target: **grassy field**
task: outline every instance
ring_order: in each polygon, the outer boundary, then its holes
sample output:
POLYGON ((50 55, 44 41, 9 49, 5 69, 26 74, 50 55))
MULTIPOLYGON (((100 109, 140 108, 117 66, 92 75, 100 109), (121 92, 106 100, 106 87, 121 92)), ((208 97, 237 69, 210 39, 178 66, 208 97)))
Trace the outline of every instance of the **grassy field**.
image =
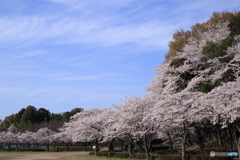
POLYGON ((95 157, 87 158, 91 156, 88 155, 89 152, 15 152, 1 151, 0 154, 0 159, 3 160, 92 160, 90 159, 94 160, 95 157))
MULTIPOLYGON (((97 160, 101 159, 102 160, 109 160, 109 158, 92 156, 88 155, 89 152, 15 152, 17 151, 12 152, 4 151, 0 151, 0 160, 97 160)), ((121 160, 117 158, 116 158, 111 158, 111 160, 121 160)), ((126 160, 128 159, 120 159, 122 160, 126 160)))

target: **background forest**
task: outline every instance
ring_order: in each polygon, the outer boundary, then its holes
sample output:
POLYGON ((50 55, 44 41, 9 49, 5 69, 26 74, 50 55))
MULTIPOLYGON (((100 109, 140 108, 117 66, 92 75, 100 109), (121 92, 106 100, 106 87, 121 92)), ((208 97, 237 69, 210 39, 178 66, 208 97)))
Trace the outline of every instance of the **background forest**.
POLYGON ((18 112, 15 114, 10 115, 6 117, 5 118, 0 124, 0 131, 6 131, 10 126, 14 124, 19 132, 29 131, 33 131, 35 132, 39 129, 45 127, 47 127, 54 131, 56 131, 62 126, 64 122, 68 122, 71 116, 72 116, 79 112, 83 111, 83 109, 81 108, 75 108, 70 111, 69 111, 62 113, 52 113, 48 110, 44 108, 40 108, 38 109, 33 106, 30 105, 25 108, 23 108, 18 112))

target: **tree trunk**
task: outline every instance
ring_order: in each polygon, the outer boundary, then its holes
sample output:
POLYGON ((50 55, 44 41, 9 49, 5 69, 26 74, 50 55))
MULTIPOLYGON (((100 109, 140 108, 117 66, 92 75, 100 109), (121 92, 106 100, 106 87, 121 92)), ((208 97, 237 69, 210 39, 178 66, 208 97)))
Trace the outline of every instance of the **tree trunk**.
POLYGON ((239 133, 240 131, 240 129, 236 124, 233 128, 233 137, 236 144, 238 150, 238 154, 239 160, 240 160, 240 139, 237 134, 237 128, 239 133))
POLYGON ((186 145, 187 131, 187 125, 185 121, 183 123, 183 130, 182 145, 182 160, 186 160, 186 145))
POLYGON ((28 147, 28 151, 30 148, 30 143, 27 143, 28 147))
POLYGON ((240 160, 240 153, 239 155, 240 151, 240 138, 234 137, 235 142, 238 150, 238 154, 239 160, 240 160))
POLYGON ((232 152, 233 150, 233 138, 231 130, 230 133, 231 131, 230 136, 230 148, 232 152))
POLYGON ((124 149, 123 146, 124 148, 124 142, 122 138, 121 140, 121 151, 125 150, 124 149))
POLYGON ((11 150, 11 143, 8 144, 8 149, 11 150))
POLYGON ((148 139, 148 144, 149 152, 152 152, 152 140, 150 139, 148 139))
POLYGON ((130 138, 130 143, 128 147, 129 148, 129 152, 130 158, 132 158, 134 151, 133 139, 129 136, 130 138))
POLYGON ((240 138, 238 138, 237 148, 238 150, 238 156, 239 158, 238 159, 240 160, 240 138))
POLYGON ((149 140, 147 136, 145 134, 144 138, 143 142, 144 140, 144 146, 147 160, 150 160, 151 159, 149 151, 149 140))
POLYGON ((95 142, 95 146, 94 155, 97 155, 98 149, 98 139, 96 139, 95 142))
POLYGON ((202 133, 200 128, 196 128, 195 130, 197 135, 198 144, 201 151, 203 151, 204 147, 204 135, 202 133))
POLYGON ((83 151, 87 150, 86 149, 86 147, 87 143, 85 142, 81 143, 83 144, 83 151))
POLYGON ((108 156, 111 156, 111 152, 112 153, 114 148, 113 147, 113 143, 112 139, 109 143, 108 152, 108 156))
POLYGON ((186 135, 183 135, 182 142, 182 160, 186 160, 186 148, 185 144, 186 140, 186 135))
POLYGON ((172 154, 173 152, 173 143, 170 135, 168 131, 167 133, 170 143, 170 150, 172 154))
POLYGON ((51 145, 47 144, 47 151, 49 151, 49 146, 51 145))
POLYGON ((69 151, 69 147, 68 143, 65 143, 66 149, 68 151, 69 151))
POLYGON ((217 132, 217 137, 219 146, 222 146, 222 140, 221 136, 219 132, 217 132))

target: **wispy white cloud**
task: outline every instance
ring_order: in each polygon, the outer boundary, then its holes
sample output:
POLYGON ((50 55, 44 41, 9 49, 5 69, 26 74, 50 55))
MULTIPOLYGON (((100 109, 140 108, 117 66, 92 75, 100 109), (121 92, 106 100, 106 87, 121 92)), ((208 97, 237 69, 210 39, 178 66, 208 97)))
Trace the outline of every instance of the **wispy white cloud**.
MULTIPOLYGON (((173 31, 180 28, 183 28, 192 23, 191 20, 194 20, 195 15, 191 15, 193 10, 197 11, 202 10, 202 8, 208 12, 212 12, 211 8, 216 5, 220 8, 231 8, 233 5, 222 2, 213 1, 204 3, 201 1, 189 1, 181 5, 173 10, 162 9, 159 11, 150 11, 160 17, 158 18, 166 17, 166 20, 152 19, 140 21, 135 19, 132 23, 129 23, 130 17, 117 14, 113 15, 111 11, 106 12, 100 17, 89 16, 86 20, 86 18, 77 17, 71 18, 67 16, 62 17, 54 16, 39 16, 41 15, 9 17, 9 16, 0 18, 0 29, 2 33, 0 36, 0 44, 13 43, 17 43, 36 44, 40 43, 57 44, 77 44, 109 47, 127 44, 133 44, 140 49, 146 47, 154 47, 156 50, 168 45, 166 44, 171 38, 173 31), (188 14, 188 18, 181 15, 187 16, 184 13, 188 14), (181 19, 176 19, 176 17, 181 17, 181 19), (172 13, 175 18, 170 16, 172 13)), ((116 1, 110 0, 95 1, 91 0, 86 1, 72 0, 52 0, 52 2, 65 4, 73 8, 77 6, 95 13, 93 15, 98 15, 98 11, 90 7, 97 6, 101 6, 105 7, 108 6, 121 8, 128 7, 134 3, 139 2, 135 0, 116 1)), ((144 9, 142 14, 141 11, 141 7, 137 7, 129 12, 137 11, 140 9, 139 13, 142 17, 146 12, 144 9)), ((238 2, 232 2, 235 4, 238 2)))
POLYGON ((166 45, 166 36, 169 40, 170 31, 168 30, 174 26, 166 28, 163 23, 161 24, 157 22, 150 22, 143 24, 133 24, 122 26, 114 26, 95 23, 94 21, 88 22, 75 19, 54 20, 52 23, 50 18, 31 17, 5 18, 0 19, 0 24, 4 24, 0 28, 4 32, 0 37, 0 43, 4 44, 9 43, 30 43, 32 44, 49 42, 55 44, 59 43, 60 44, 79 44, 90 44, 96 46, 105 46, 105 47, 121 45, 130 43, 139 46, 137 47, 152 46, 159 47, 159 44, 166 45))
POLYGON ((26 53, 25 53, 21 55, 19 55, 13 58, 21 59, 24 58, 37 56, 42 54, 45 52, 41 51, 34 51, 26 53))
POLYGON ((99 9, 107 7, 118 8, 127 7, 137 1, 138 0, 123 0, 119 1, 113 0, 102 0, 98 1, 92 0, 49 0, 52 2, 68 5, 72 9, 85 10, 89 10, 99 8, 101 8, 99 9))

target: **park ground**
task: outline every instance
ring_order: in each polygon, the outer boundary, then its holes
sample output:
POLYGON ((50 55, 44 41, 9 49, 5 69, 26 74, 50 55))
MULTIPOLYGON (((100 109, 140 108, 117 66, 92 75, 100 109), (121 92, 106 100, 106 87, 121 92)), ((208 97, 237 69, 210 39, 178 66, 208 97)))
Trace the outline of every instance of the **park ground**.
MULTIPOLYGON (((71 151, 65 152, 67 151, 59 152, 46 152, 48 151, 42 152, 20 151, 0 151, 0 160, 100 160, 109 160, 109 158, 100 156, 102 157, 97 156, 89 155, 89 151, 71 151)), ((212 151, 217 151, 215 152, 222 151, 229 151, 230 146, 224 141, 222 146, 219 146, 217 140, 211 140, 213 141, 206 142, 204 152, 209 155, 211 150, 212 151)), ((197 145, 193 145, 189 147, 187 147, 187 151, 199 151, 199 147, 197 145)), ((111 158, 111 160, 128 160, 130 159, 111 158)), ((181 154, 181 148, 175 148, 178 149, 179 154, 181 154)), ((236 151, 236 146, 235 144, 233 145, 234 151, 236 151)), ((234 160, 237 160, 236 156, 234 160)))
MULTIPOLYGON (((87 155, 90 153, 88 152, 14 152, 1 151, 0 154, 0 160, 95 160, 99 159, 99 157, 91 156, 87 155)), ((101 160, 107 160, 107 158, 102 158, 101 156, 101 160)))

